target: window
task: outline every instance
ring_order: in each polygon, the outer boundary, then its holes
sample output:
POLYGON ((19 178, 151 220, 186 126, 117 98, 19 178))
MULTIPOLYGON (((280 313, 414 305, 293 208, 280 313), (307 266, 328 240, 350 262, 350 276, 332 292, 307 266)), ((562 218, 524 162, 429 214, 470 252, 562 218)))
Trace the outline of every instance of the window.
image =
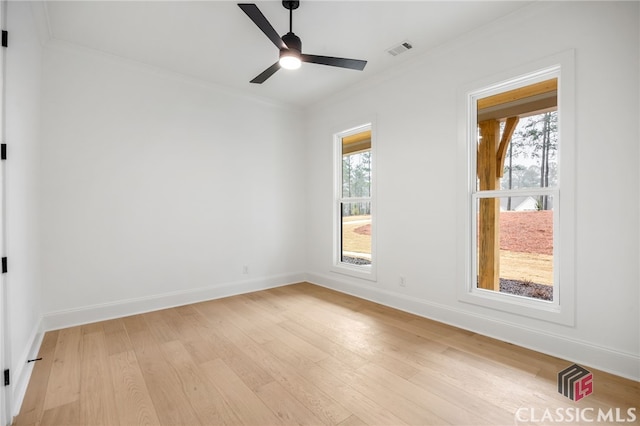
POLYGON ((573 322, 573 234, 573 184, 572 91, 572 55, 564 55, 559 64, 522 74, 516 78, 503 80, 466 93, 467 132, 465 145, 468 154, 465 163, 468 180, 465 205, 467 213, 465 226, 467 255, 463 291, 458 294, 461 300, 515 313, 569 324, 573 322))
POLYGON ((558 77, 502 91, 476 100, 478 134, 475 166, 476 186, 472 194, 476 224, 474 257, 476 261, 477 288, 553 302, 554 298, 554 266, 553 243, 554 227, 559 225, 554 219, 560 209, 552 202, 558 195, 558 162, 557 97, 558 77))
POLYGON ((368 124, 335 134, 336 156, 335 221, 336 225, 334 242, 335 250, 334 265, 337 271, 374 280, 372 265, 374 261, 373 205, 372 196, 373 191, 372 168, 372 126, 368 124))

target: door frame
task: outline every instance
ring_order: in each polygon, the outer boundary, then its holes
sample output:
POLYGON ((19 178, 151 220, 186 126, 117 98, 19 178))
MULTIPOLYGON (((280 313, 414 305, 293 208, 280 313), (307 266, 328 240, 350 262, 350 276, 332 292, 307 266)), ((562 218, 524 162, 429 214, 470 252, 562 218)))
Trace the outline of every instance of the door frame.
MULTIPOLYGON (((11 360, 10 353, 9 327, 7 301, 7 279, 6 274, 0 272, 0 366, 3 372, 10 367, 11 360)), ((6 137, 6 49, 0 46, 0 142, 5 143, 6 137)), ((6 257, 6 161, 0 161, 0 253, 6 257)), ((3 381, 0 385, 0 421, 2 425, 11 425, 13 416, 12 405, 12 394, 10 386, 5 386, 3 381)), ((0 28, 6 30, 7 0, 0 0, 0 28)))

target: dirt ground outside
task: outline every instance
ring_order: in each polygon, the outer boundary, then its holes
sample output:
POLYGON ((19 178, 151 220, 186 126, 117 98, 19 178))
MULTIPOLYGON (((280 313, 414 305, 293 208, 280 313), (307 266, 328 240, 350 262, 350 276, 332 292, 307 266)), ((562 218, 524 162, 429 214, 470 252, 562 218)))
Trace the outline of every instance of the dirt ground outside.
POLYGON ((500 212, 500 277, 513 280, 528 281, 540 284, 553 285, 553 211, 500 212))
MULTIPOLYGON (((549 285, 553 285, 553 211, 535 211, 517 212, 500 212, 500 278, 549 285)), ((371 255, 371 218, 368 214, 361 216, 351 216, 343 218, 343 251, 362 255, 363 258, 371 255)))
POLYGON ((540 284, 549 285, 553 285, 553 260, 552 256, 530 253, 525 253, 502 250, 500 252, 500 277, 506 279, 522 281, 529 281, 540 284))
POLYGON ((343 218, 343 252, 355 253, 370 257, 371 253, 371 215, 362 215, 360 216, 348 216, 343 218))

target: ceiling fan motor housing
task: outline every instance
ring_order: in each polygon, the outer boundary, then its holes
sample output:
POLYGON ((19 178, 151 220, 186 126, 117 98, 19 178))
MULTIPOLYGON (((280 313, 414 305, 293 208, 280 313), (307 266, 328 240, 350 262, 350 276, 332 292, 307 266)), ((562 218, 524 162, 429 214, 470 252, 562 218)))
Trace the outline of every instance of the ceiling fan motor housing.
POLYGON ((296 36, 293 32, 288 32, 288 33, 283 36, 282 35, 282 40, 285 44, 287 46, 288 50, 293 50, 298 52, 299 54, 302 51, 300 38, 296 36))

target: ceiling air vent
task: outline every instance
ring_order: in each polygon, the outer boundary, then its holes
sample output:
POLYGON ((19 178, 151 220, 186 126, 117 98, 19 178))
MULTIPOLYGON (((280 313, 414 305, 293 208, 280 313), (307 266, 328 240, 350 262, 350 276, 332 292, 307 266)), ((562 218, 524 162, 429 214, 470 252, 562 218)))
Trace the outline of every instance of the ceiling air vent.
POLYGON ((405 52, 413 47, 411 43, 409 41, 405 41, 397 45, 392 47, 386 50, 389 54, 393 56, 397 56, 405 52))

